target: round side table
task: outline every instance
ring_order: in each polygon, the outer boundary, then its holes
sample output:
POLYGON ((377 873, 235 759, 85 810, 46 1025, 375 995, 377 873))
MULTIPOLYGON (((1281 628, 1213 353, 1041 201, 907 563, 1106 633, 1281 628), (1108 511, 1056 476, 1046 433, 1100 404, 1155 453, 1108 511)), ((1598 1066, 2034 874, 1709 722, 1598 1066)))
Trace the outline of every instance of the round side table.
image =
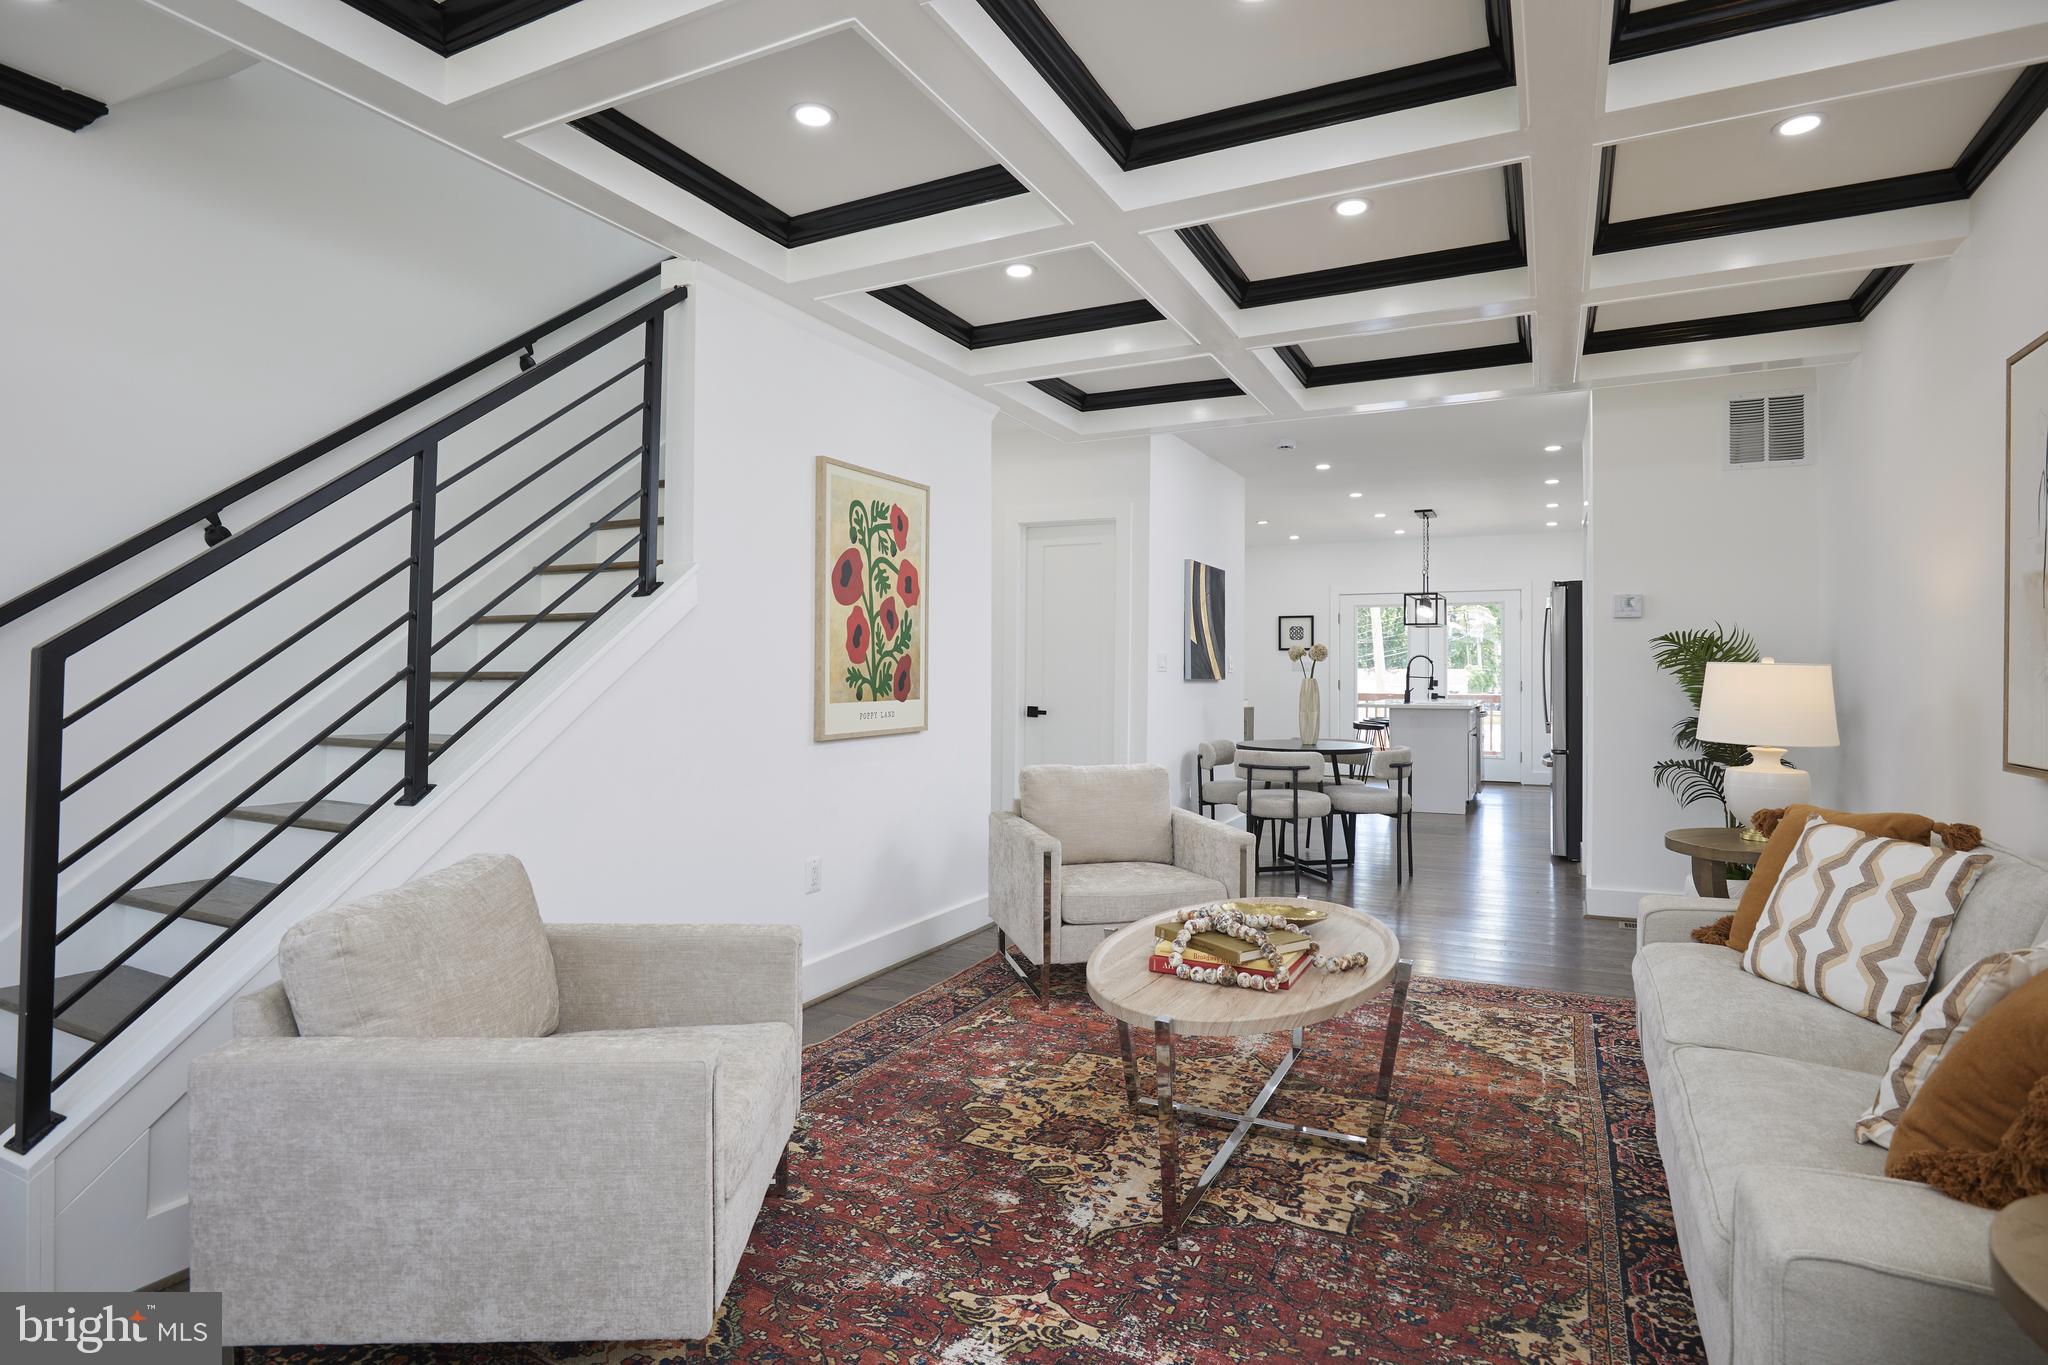
POLYGON ((1726 864, 1755 866, 1765 847, 1765 842, 1745 839, 1740 829, 1722 827, 1704 827, 1670 830, 1664 838, 1666 849, 1689 856, 1692 860, 1693 883, 1700 897, 1727 898, 1726 864))

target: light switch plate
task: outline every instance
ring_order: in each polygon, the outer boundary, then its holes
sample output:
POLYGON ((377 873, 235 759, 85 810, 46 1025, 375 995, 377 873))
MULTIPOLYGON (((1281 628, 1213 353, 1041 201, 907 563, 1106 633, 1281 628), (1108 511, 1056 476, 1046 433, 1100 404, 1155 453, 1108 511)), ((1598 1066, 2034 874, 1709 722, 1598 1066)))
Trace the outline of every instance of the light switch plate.
POLYGON ((1614 595, 1612 615, 1616 619, 1640 619, 1644 614, 1644 595, 1634 593, 1620 593, 1614 595))

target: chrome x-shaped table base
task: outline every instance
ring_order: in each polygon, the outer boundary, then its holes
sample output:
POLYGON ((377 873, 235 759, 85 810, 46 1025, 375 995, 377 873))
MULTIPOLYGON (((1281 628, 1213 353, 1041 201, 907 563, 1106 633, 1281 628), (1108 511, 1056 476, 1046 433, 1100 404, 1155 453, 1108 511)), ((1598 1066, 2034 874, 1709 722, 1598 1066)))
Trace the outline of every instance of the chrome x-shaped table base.
POLYGON ((1357 1135, 1264 1117, 1265 1109, 1305 1049, 1304 1029, 1292 1029, 1289 1050, 1266 1080, 1250 1107, 1243 1114, 1223 1111, 1175 1098, 1176 1030, 1172 1018, 1160 1017, 1154 1021, 1155 1095, 1140 1095, 1130 1025, 1119 1020, 1118 1034, 1127 1102, 1133 1112, 1154 1111, 1159 1117, 1162 1224, 1168 1244, 1175 1243, 1181 1228, 1211 1190, 1254 1127, 1358 1148, 1371 1153, 1384 1132, 1412 968, 1408 960, 1396 964, 1374 1097, 1379 1109, 1367 1135, 1357 1135), (1232 1130, 1190 1191, 1182 1194, 1179 1177, 1179 1120, 1182 1115, 1231 1126, 1232 1130))

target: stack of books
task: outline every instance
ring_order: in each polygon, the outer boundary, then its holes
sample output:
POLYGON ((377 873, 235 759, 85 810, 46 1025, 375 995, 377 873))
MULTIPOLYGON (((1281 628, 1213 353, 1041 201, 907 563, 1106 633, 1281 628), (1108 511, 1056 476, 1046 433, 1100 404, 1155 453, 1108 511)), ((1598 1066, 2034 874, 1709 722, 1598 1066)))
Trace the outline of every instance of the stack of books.
MULTIPOLYGON (((1286 989, 1307 970, 1313 945, 1308 936, 1296 930, 1279 928, 1266 931, 1267 937, 1282 959, 1277 965, 1266 960, 1258 946, 1214 931, 1194 935, 1181 957, 1187 966, 1204 968, 1227 964, 1241 973, 1279 979, 1282 989, 1286 989)), ((1182 927, 1178 922, 1169 920, 1155 926, 1155 946, 1148 965, 1153 972, 1174 975, 1171 957, 1173 942, 1182 927)))

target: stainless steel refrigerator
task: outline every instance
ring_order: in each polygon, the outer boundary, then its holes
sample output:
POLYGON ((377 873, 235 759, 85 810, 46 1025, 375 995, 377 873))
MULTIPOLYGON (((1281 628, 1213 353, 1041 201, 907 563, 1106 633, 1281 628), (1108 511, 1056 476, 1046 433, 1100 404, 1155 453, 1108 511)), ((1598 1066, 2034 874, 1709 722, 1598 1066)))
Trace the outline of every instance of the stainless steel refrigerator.
POLYGON ((1583 583, 1579 581, 1553 582, 1545 616, 1543 644, 1543 713, 1550 740, 1547 762, 1551 768, 1551 854, 1572 861, 1580 860, 1584 816, 1583 783, 1583 583))

